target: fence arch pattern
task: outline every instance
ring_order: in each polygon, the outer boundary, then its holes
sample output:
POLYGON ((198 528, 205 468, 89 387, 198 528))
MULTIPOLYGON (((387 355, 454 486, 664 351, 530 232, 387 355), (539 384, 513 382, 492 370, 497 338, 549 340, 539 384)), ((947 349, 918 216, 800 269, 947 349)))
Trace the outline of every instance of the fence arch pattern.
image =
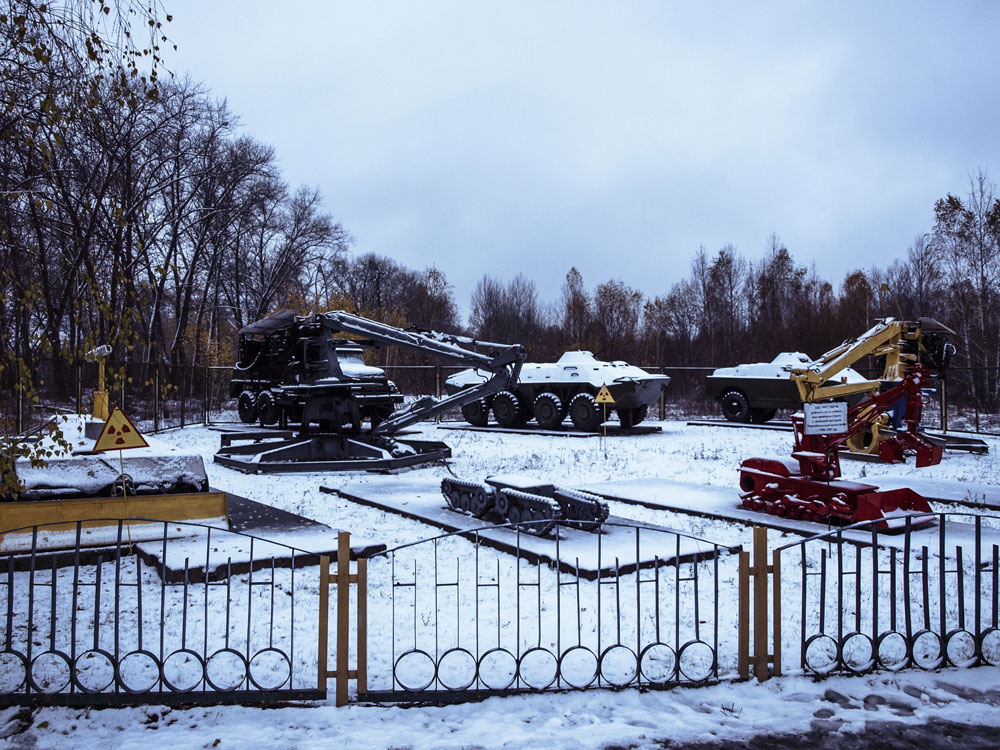
POLYGON ((325 698, 317 679, 316 627, 318 619, 319 557, 313 553, 258 537, 201 524, 134 519, 105 519, 64 524, 39 525, 0 532, 0 601, 6 612, 0 638, 0 705, 47 703, 72 705, 245 702, 325 698))
POLYGON ((897 533, 887 533, 880 523, 868 522, 845 527, 777 548, 775 557, 781 559, 780 611, 787 614, 775 625, 774 638, 788 668, 820 676, 833 673, 854 674, 875 670, 932 669, 949 666, 966 667, 981 664, 1000 664, 1000 565, 1000 518, 970 513, 932 513, 896 519, 897 533))
POLYGON ((527 533, 527 524, 494 526, 447 534, 392 549, 369 561, 369 618, 370 690, 361 698, 371 700, 463 700, 475 695, 598 687, 663 686, 718 680, 720 628, 736 631, 735 612, 719 610, 720 564, 732 549, 680 533, 637 524, 606 523, 602 533, 590 534, 559 524, 549 554, 539 555, 539 538, 527 533), (511 548, 506 552, 493 549, 504 536, 511 548))

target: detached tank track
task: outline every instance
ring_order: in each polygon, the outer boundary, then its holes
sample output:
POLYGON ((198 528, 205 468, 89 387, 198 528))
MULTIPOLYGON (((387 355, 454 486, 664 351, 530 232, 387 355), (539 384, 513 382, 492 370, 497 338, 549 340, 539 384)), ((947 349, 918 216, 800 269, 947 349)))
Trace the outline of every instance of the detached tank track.
POLYGON ((540 536, 547 535, 557 523, 563 522, 568 526, 585 531, 597 531, 610 515, 607 503, 598 495, 556 486, 552 497, 505 487, 496 489, 488 485, 451 478, 446 478, 441 481, 441 490, 450 510, 482 518, 494 509, 508 522, 514 524, 528 524, 523 527, 524 532, 540 536))
POLYGON ((606 502, 598 496, 590 493, 556 486, 554 495, 555 499, 561 506, 563 514, 569 525, 585 531, 597 531, 609 516, 609 508, 606 502))
POLYGON ((497 504, 498 510, 508 522, 515 524, 534 522, 522 528, 528 533, 541 536, 548 534, 556 524, 563 519, 563 513, 559 503, 550 498, 507 488, 501 488, 498 493, 497 504))
POLYGON ((492 488, 482 484, 450 478, 446 478, 441 481, 441 490, 449 506, 452 510, 482 518, 495 504, 495 495, 492 488))

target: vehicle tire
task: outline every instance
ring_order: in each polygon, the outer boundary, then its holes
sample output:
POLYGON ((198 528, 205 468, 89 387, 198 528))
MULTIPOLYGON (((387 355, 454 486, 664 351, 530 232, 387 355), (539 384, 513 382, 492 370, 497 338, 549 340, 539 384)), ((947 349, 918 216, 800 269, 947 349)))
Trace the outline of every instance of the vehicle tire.
POLYGON ((617 409, 616 412, 619 419, 621 429, 625 430, 629 430, 634 426, 632 409, 617 409))
POLYGON ((773 419, 777 412, 777 409, 751 408, 750 411, 750 421, 755 424, 763 424, 773 419))
POLYGON ((275 402, 272 393, 265 391, 258 395, 256 402, 257 410, 261 426, 269 426, 277 423, 280 415, 279 410, 275 402))
POLYGON ((617 412, 620 422, 621 428, 626 430, 631 429, 643 421, 647 414, 648 409, 646 405, 641 406, 628 409, 618 409, 617 412))
POLYGON ((593 395, 588 393, 579 393, 571 399, 569 407, 569 415, 574 425, 581 430, 591 432, 597 432, 603 422, 602 410, 595 402, 593 395))
POLYGON ((516 394, 508 391, 503 391, 495 396, 492 407, 495 419, 501 427, 511 428, 521 426, 525 421, 524 409, 520 400, 516 394))
POLYGON ((533 411, 534 417, 539 426, 544 429, 555 429, 560 426, 565 416, 565 412, 561 400, 554 394, 546 392, 539 395, 535 400, 533 406, 533 411))
POLYGON ((257 410, 257 395, 251 391, 245 390, 238 397, 237 409, 240 420, 245 424, 252 424, 256 422, 258 417, 257 410))
POLYGON ((735 389, 730 390, 723 394, 720 403, 724 417, 729 421, 735 422, 746 423, 750 421, 751 408, 749 400, 743 392, 735 389))
POLYGON ((464 419, 470 424, 479 427, 484 427, 488 425, 489 413, 489 407, 484 399, 479 399, 463 406, 461 410, 464 419))

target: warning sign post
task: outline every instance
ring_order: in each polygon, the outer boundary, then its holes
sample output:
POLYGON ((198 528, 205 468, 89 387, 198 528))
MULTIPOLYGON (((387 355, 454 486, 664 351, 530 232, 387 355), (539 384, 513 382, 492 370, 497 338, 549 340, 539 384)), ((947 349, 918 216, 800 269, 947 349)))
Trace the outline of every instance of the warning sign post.
MULTIPOLYGON (((126 449, 148 447, 148 443, 133 423, 116 403, 96 442, 92 452, 97 453, 118 449, 120 465, 122 498, 127 512, 128 483, 132 480, 125 474, 122 451, 126 449)), ((127 526, 130 549, 131 547, 131 525, 127 526)))

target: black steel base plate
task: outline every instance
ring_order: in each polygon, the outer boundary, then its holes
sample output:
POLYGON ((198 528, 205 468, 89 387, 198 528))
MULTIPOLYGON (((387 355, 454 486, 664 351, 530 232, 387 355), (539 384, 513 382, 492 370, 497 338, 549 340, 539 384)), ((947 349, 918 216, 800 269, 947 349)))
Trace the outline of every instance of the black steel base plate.
POLYGON ((405 449, 394 455, 365 436, 350 436, 311 434, 289 439, 269 440, 242 445, 223 445, 213 458, 216 463, 249 474, 327 471, 384 471, 409 467, 450 458, 451 450, 445 443, 438 441, 406 439, 395 439, 395 443, 405 449))

